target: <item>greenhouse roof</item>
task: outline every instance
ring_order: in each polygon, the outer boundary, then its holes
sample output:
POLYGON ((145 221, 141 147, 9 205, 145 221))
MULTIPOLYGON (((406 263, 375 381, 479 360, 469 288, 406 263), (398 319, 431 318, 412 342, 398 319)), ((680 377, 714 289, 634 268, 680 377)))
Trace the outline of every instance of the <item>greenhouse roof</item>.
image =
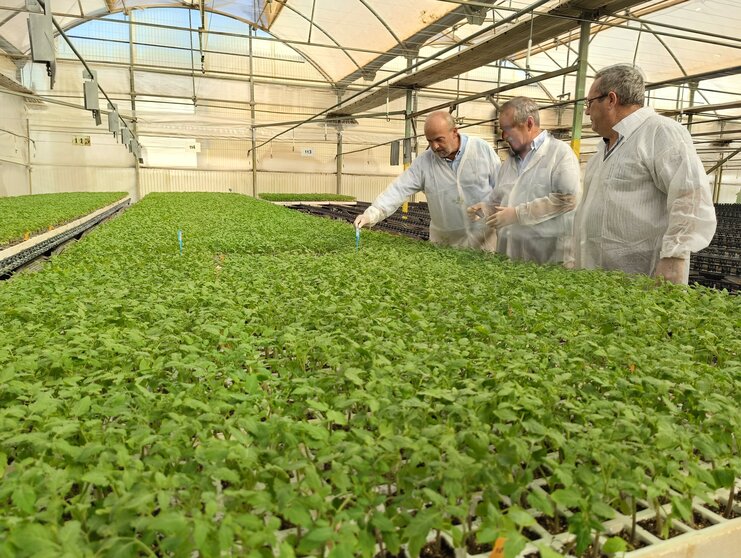
MULTIPOLYGON (((41 64, 32 64, 28 22, 30 5, 44 0, 0 0, 0 54, 4 54, 0 86, 25 96, 28 103, 67 103, 81 96, 82 81, 76 58, 87 60, 99 75, 99 87, 117 101, 124 116, 136 117, 141 132, 149 126, 151 134, 183 133, 190 136, 251 137, 250 123, 242 117, 251 110, 261 147, 280 137, 309 122, 318 128, 345 118, 362 119, 365 127, 354 139, 381 146, 389 142, 388 131, 372 119, 418 118, 436 108, 448 107, 478 135, 491 133, 491 105, 516 95, 527 95, 550 112, 548 127, 562 139, 573 138, 585 82, 601 68, 618 62, 635 64, 643 70, 647 84, 647 104, 687 125, 709 172, 740 154, 741 130, 741 3, 737 0, 193 0, 49 0, 56 25, 57 84, 50 80, 41 64), (586 49, 586 71, 577 72, 580 45, 586 49)), ((585 122, 584 138, 596 141, 585 122)))
MULTIPOLYGON (((48 0, 62 29, 71 29, 82 22, 112 14, 154 7, 190 8, 228 16, 252 25, 291 45, 331 83, 341 85, 351 83, 359 78, 372 79, 381 66, 396 56, 415 56, 422 45, 434 45, 458 57, 442 71, 428 69, 422 85, 435 79, 447 77, 459 66, 463 69, 497 59, 525 60, 529 56, 546 55, 558 45, 578 40, 579 16, 585 15, 611 27, 601 29, 600 38, 590 50, 589 59, 592 67, 600 67, 617 60, 633 60, 641 50, 650 49, 651 56, 641 56, 641 64, 650 82, 737 66, 741 63, 739 28, 741 24, 741 3, 735 0, 441 0, 220 0, 185 2, 178 0, 48 0), (478 46, 486 54, 473 56, 459 50, 478 46), (634 17, 605 17, 611 14, 634 17)), ((0 5, 0 47, 8 55, 23 56, 30 52, 26 0, 1 0, 0 5)), ((208 18, 204 18, 204 31, 208 33, 208 18)))

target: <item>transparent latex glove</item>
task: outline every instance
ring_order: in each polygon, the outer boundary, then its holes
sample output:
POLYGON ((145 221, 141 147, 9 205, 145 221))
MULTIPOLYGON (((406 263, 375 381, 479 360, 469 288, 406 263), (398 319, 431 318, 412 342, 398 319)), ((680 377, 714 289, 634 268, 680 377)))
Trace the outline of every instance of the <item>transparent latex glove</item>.
POLYGON ((380 221, 385 218, 385 216, 382 211, 375 207, 371 205, 365 210, 363 214, 359 215, 354 222, 355 227, 359 229, 366 226, 371 227, 380 221))
POLYGON ((668 258, 661 258, 658 262, 654 274, 655 277, 663 277, 666 281, 677 284, 687 284, 688 280, 689 264, 689 259, 670 257, 668 258))
POLYGON ((496 210, 494 204, 485 202, 480 202, 467 208, 467 213, 470 220, 474 222, 478 221, 483 218, 486 219, 492 215, 496 210))
POLYGON ((564 255, 564 260, 562 264, 566 269, 575 269, 576 265, 574 251, 573 241, 573 237, 566 240, 567 244, 565 248, 564 255))
POLYGON ((516 210, 514 207, 505 207, 497 206, 494 214, 487 218, 487 225, 498 229, 514 224, 518 222, 518 218, 516 210))
POLYGON ((364 214, 362 214, 357 216, 354 222, 354 226, 359 229, 370 224, 370 219, 364 214))

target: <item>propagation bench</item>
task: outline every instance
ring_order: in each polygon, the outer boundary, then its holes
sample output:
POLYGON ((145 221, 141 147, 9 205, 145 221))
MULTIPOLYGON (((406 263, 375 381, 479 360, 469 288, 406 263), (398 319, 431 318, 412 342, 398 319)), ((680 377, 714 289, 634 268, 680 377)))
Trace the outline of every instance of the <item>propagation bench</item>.
POLYGON ((99 224, 128 207, 131 201, 130 196, 111 204, 68 223, 9 247, 0 251, 0 279, 7 279, 15 272, 28 265, 39 258, 50 255, 57 248, 73 239, 79 239, 84 234, 99 224))

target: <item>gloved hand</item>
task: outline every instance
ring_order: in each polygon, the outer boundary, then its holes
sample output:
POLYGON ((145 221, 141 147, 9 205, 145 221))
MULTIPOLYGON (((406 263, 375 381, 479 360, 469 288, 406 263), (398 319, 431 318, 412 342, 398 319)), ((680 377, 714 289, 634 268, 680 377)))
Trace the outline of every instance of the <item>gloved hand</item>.
POLYGON ((688 280, 689 266, 689 259, 669 257, 670 258, 661 258, 658 262, 655 269, 654 274, 655 277, 663 277, 666 281, 677 284, 687 284, 688 280))
POLYGON ((361 228, 369 224, 371 220, 364 214, 362 214, 357 216, 354 222, 354 226, 357 228, 361 228))
POLYGON ((493 204, 485 202, 480 202, 467 208, 467 212, 468 216, 471 221, 475 222, 483 218, 487 218, 495 211, 495 207, 493 204))
POLYGON ((480 220, 484 215, 483 210, 486 204, 482 202, 473 205, 467 208, 467 212, 469 219, 473 222, 480 220))
POLYGON ((487 225, 498 229, 518 222, 517 213, 515 207, 505 207, 497 206, 495 212, 487 218, 487 225))

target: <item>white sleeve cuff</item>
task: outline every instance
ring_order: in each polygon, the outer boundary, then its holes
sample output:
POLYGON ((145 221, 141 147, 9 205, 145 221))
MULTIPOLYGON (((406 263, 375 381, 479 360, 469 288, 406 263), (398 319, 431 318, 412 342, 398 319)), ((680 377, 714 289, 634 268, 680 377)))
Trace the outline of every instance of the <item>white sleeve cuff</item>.
POLYGON ((385 218, 383 212, 379 209, 371 205, 364 211, 364 215, 368 218, 369 222, 369 226, 373 226, 380 221, 385 218))
POLYGON ((666 258, 676 258, 686 260, 690 258, 690 251, 684 247, 679 245, 672 246, 664 246, 660 252, 659 256, 661 259, 666 258))

